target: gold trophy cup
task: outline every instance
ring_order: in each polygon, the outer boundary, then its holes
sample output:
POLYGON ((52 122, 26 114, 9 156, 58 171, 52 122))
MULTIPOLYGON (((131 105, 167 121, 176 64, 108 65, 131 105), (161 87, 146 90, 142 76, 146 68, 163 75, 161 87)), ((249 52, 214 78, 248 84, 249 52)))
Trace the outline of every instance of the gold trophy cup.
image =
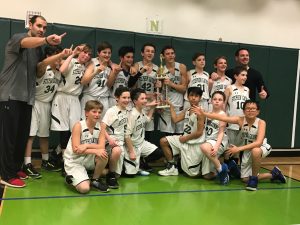
POLYGON ((169 108, 170 106, 171 105, 167 104, 168 94, 168 86, 164 84, 164 78, 165 80, 167 76, 168 75, 164 73, 163 59, 163 55, 161 53, 160 56, 160 66, 156 75, 156 80, 160 82, 161 83, 161 87, 156 87, 156 98, 158 105, 157 104, 156 108, 169 108))

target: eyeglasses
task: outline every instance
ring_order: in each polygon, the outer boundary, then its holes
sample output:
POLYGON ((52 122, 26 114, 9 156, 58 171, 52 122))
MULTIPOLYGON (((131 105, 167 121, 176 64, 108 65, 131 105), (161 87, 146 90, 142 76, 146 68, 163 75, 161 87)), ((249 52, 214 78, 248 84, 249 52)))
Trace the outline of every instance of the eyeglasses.
POLYGON ((245 108, 245 111, 252 112, 254 112, 258 109, 256 108, 245 108))

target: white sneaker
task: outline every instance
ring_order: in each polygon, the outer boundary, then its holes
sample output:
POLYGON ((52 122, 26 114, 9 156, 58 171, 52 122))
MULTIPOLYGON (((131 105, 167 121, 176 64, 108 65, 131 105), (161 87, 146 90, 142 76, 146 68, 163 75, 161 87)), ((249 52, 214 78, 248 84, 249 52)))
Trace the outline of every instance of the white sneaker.
POLYGON ((169 164, 166 169, 159 171, 158 174, 162 176, 177 176, 178 174, 178 169, 173 165, 169 166, 169 164))

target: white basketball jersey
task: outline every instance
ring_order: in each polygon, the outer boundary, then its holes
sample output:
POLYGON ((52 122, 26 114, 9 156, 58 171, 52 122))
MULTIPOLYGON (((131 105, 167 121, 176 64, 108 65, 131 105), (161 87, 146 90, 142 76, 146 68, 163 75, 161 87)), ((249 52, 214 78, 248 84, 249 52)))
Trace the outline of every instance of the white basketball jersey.
MULTIPOLYGON (((168 98, 171 103, 176 107, 182 107, 183 105, 183 94, 172 88, 168 86, 168 98)), ((181 82, 181 77, 180 68, 179 70, 180 63, 176 62, 175 63, 175 73, 173 74, 168 70, 166 66, 164 66, 164 73, 169 77, 170 81, 174 83, 175 84, 180 84, 181 82)))
POLYGON ((51 66, 48 65, 45 73, 41 78, 37 78, 36 81, 36 92, 35 96, 36 100, 43 102, 51 102, 56 91, 61 80, 61 74, 59 70, 57 68, 54 72, 51 67, 51 66))
MULTIPOLYGON (((183 136, 190 134, 196 131, 197 131, 198 122, 197 117, 197 115, 193 113, 190 116, 190 108, 186 110, 185 114, 183 130, 183 136)), ((199 144, 204 142, 205 140, 205 132, 203 132, 203 133, 199 138, 190 140, 185 143, 192 144, 199 144)))
MULTIPOLYGON (((220 123, 220 121, 215 119, 211 119, 207 118, 206 121, 206 128, 205 126, 206 132, 206 140, 217 140, 219 131, 220 123)), ((220 111, 219 114, 225 114, 225 112, 224 111, 220 111)), ((224 134, 224 138, 225 136, 227 134, 224 134)))
POLYGON ((146 123, 150 122, 149 121, 148 118, 143 111, 141 113, 135 108, 133 108, 128 118, 128 125, 127 127, 126 134, 130 135, 132 142, 134 146, 139 146, 144 142, 145 138, 145 129, 146 123))
POLYGON ((227 86, 231 85, 232 81, 229 77, 225 76, 225 79, 223 80, 220 79, 213 82, 212 88, 210 94, 211 95, 216 91, 220 91, 224 92, 227 86))
MULTIPOLYGON (((208 100, 209 98, 209 92, 208 85, 209 75, 208 73, 204 71, 202 73, 198 73, 194 70, 196 69, 193 69, 189 71, 190 77, 190 83, 189 81, 188 87, 199 87, 201 88, 203 92, 202 97, 201 99, 205 99, 208 100)), ((188 100, 187 95, 187 91, 185 94, 185 100, 188 100)))
MULTIPOLYGON (((87 128, 86 120, 82 120, 80 121, 81 127, 81 133, 80 144, 98 144, 99 137, 100 131, 100 126, 99 122, 97 122, 93 130, 93 133, 90 133, 88 126, 87 128)), ((73 152, 72 143, 72 136, 71 136, 68 143, 67 147, 64 153, 64 157, 70 159, 74 159, 82 157, 86 157, 85 156, 84 154, 76 154, 73 152)))
POLYGON ((243 142, 244 146, 245 145, 249 144, 253 142, 257 139, 258 127, 258 123, 260 119, 258 118, 256 118, 254 122, 250 128, 245 118, 244 119, 243 125, 241 129, 241 130, 243 142))
MULTIPOLYGON (((151 72, 149 73, 146 71, 144 72, 138 80, 137 83, 137 87, 143 89, 147 94, 152 93, 156 92, 155 91, 156 74, 158 70, 158 66, 154 64, 152 64, 153 67, 151 72)), ((139 70, 144 66, 142 61, 140 61, 139 63, 138 61, 139 70)))
POLYGON ((116 106, 112 106, 114 107, 109 108, 104 116, 103 120, 101 121, 104 122, 107 126, 107 133, 116 140, 119 144, 119 145, 123 145, 124 143, 124 136, 127 125, 128 119, 128 115, 127 110, 121 110, 116 106))
MULTIPOLYGON (((232 89, 232 93, 228 100, 227 105, 227 111, 229 116, 242 116, 244 115, 243 110, 243 106, 245 101, 249 99, 249 88, 244 86, 243 85, 242 90, 238 89, 234 84, 229 87, 232 89)), ((239 130, 239 125, 237 124, 228 124, 228 128, 234 130, 239 130)))
POLYGON ((81 79, 85 71, 86 67, 78 62, 77 59, 73 58, 70 63, 68 69, 68 70, 65 75, 64 73, 62 76, 62 79, 58 87, 57 91, 76 96, 78 96, 81 94, 83 86, 81 84, 81 79))
POLYGON ((113 88, 112 86, 111 96, 114 96, 115 90, 119 87, 123 86, 124 87, 128 87, 128 82, 130 75, 131 74, 127 71, 123 70, 119 72, 114 83, 113 88))
MULTIPOLYGON (((110 96, 110 92, 108 87, 107 84, 108 77, 111 71, 111 69, 109 66, 105 68, 105 70, 100 72, 95 75, 88 85, 83 88, 83 93, 94 97, 106 97, 110 96)), ((94 58, 93 57, 92 62, 94 65, 94 73, 100 65, 98 58, 94 58)))

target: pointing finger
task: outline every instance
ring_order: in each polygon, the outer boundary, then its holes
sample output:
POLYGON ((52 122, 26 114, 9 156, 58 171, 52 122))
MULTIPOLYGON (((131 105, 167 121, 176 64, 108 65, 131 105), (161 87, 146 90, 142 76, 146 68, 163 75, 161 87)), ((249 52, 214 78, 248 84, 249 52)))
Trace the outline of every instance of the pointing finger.
POLYGON ((64 32, 66 33, 61 34, 60 37, 62 38, 68 33, 64 32))

